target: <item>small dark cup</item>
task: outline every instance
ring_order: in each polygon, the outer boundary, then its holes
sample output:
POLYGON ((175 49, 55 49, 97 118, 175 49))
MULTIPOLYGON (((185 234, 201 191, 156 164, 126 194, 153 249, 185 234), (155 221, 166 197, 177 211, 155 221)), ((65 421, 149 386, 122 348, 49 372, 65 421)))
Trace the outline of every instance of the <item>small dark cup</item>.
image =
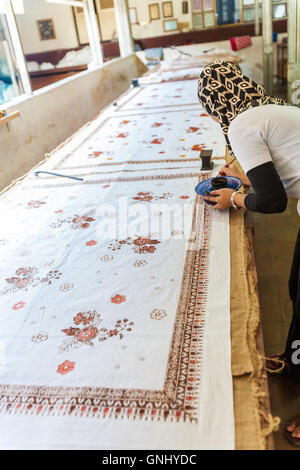
POLYGON ((224 177, 217 177, 213 179, 212 178, 211 185, 211 191, 216 190, 217 190, 228 187, 227 186, 227 179, 224 177))

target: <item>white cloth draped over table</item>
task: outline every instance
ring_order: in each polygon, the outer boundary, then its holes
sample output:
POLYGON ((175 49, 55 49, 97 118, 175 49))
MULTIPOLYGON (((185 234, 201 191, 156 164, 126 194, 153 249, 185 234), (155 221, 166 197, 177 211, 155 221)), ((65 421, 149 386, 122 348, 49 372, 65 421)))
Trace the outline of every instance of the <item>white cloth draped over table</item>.
MULTIPOLYGON (((199 179, 211 176, 200 172, 195 146, 219 149, 224 145, 221 133, 196 104, 189 108, 189 95, 196 83, 183 82, 182 102, 172 114, 164 101, 162 109, 154 102, 151 110, 136 112, 136 89, 131 91, 68 141, 40 166, 38 170, 51 170, 84 175, 83 182, 48 176, 34 177, 33 172, 1 196, 0 205, 3 221, 0 238, 0 315, 1 319, 0 394, 0 449, 230 449, 234 447, 233 401, 230 356, 230 269, 228 212, 211 211, 193 191, 199 179), (128 126, 121 138, 122 126, 128 126)), ((138 93, 147 101, 152 92, 148 85, 138 93)), ((174 92, 179 82, 168 84, 169 103, 174 92)), ((156 93, 164 95, 166 89, 159 85, 156 93)))

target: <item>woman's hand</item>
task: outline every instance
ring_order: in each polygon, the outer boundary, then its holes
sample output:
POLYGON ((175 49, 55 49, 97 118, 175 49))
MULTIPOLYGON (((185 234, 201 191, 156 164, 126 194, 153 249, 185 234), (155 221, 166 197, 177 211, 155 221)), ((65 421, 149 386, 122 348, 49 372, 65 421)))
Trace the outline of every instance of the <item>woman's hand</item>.
POLYGON ((211 191, 209 195, 214 195, 214 197, 206 196, 207 195, 201 196, 210 201, 216 202, 216 203, 213 207, 213 209, 218 209, 223 210, 227 208, 232 207, 231 198, 231 196, 235 191, 231 189, 227 188, 223 188, 223 189, 211 191))
POLYGON ((224 168, 223 166, 219 172, 220 177, 221 176, 231 176, 236 177, 240 179, 244 185, 248 186, 252 185, 251 184, 248 178, 242 173, 233 165, 225 165, 224 168))

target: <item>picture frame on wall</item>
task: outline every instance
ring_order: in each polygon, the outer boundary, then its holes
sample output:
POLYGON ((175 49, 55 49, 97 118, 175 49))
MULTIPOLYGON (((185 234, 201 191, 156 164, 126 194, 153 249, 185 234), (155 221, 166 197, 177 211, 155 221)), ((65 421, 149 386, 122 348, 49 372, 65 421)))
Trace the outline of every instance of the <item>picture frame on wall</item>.
POLYGON ((149 11, 150 21, 160 19, 160 13, 159 4, 157 3, 152 3, 154 4, 149 4, 149 11))
POLYGON ((166 18, 173 17, 173 8, 172 1, 166 1, 162 3, 163 17, 166 18))
POLYGON ((188 14, 189 10, 188 7, 189 3, 188 5, 188 1, 182 1, 182 14, 188 14))
POLYGON ((107 9, 114 8, 114 1, 112 0, 100 0, 100 5, 101 9, 107 9))
POLYGON ((37 24, 40 37, 40 40, 47 40, 56 39, 56 37, 53 19, 44 19, 42 20, 37 20, 37 24))
POLYGON ((133 7, 129 8, 129 14, 130 24, 135 25, 133 24, 138 24, 137 14, 137 10, 136 7, 133 7))
POLYGON ((172 19, 166 20, 163 21, 163 28, 164 32, 169 32, 178 31, 179 29, 178 20, 173 18, 172 19))

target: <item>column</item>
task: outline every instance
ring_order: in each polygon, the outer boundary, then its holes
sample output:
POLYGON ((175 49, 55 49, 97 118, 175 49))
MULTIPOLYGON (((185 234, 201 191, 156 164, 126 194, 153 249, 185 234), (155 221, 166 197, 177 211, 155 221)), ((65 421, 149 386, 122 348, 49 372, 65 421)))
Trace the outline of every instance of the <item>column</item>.
POLYGON ((124 57, 133 53, 134 53, 134 45, 132 37, 131 27, 129 19, 128 4, 128 0, 114 0, 114 4, 118 36, 119 45, 121 57, 124 57))
POLYGON ((93 68, 94 66, 98 66, 103 64, 103 58, 99 31, 93 0, 84 0, 84 11, 87 29, 90 45, 93 60, 91 64, 89 64, 89 68, 93 68))
POLYGON ((273 35, 272 4, 272 0, 263 0, 262 4, 263 12, 263 66, 264 86, 268 94, 272 96, 273 90, 273 35))
POLYGON ((289 0, 288 5, 288 99, 292 104, 296 105, 300 104, 300 33, 300 2, 297 0, 289 0))
POLYGON ((260 32, 260 28, 259 11, 259 0, 255 0, 255 35, 258 36, 259 36, 260 32))

